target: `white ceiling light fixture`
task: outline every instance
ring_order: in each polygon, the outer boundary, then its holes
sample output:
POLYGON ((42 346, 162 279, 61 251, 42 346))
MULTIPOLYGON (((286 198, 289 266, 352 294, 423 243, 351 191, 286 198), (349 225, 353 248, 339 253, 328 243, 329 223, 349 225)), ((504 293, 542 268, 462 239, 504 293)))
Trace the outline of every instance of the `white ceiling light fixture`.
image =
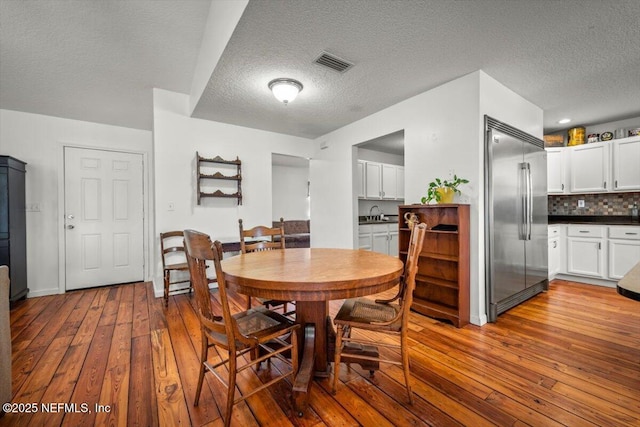
POLYGON ((279 78, 273 80, 269 82, 268 87, 272 91, 275 98, 284 103, 287 104, 295 99, 299 93, 303 89, 303 85, 298 81, 293 79, 287 78, 279 78))
POLYGON ((572 120, 568 118, 564 118, 558 121, 559 124, 565 124, 570 122, 572 120))

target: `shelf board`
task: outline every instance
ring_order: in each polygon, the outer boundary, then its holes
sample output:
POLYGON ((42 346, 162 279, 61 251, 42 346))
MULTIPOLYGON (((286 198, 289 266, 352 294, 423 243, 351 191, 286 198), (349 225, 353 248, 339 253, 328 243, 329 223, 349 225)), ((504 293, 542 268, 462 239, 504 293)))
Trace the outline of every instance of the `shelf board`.
POLYGON ((419 256, 424 258, 428 258, 447 261, 454 262, 458 262, 460 258, 456 255, 452 255, 442 254, 430 252, 421 252, 419 256))
MULTIPOLYGON (((453 318, 458 319, 458 310, 454 308, 436 303, 436 302, 429 301, 421 299, 417 300, 414 299, 412 306, 413 309, 415 306, 419 307, 423 307, 433 312, 440 313, 446 317, 444 318, 453 318)), ((436 314, 434 317, 438 317, 436 314)))
POLYGON ((416 276, 416 281, 425 282, 432 285, 443 287, 458 291, 458 283, 455 281, 451 281, 440 278, 418 274, 416 276))
POLYGON ((428 229, 427 231, 426 229, 426 233, 439 234, 448 234, 457 235, 458 233, 458 231, 452 231, 436 230, 432 230, 428 229))
POLYGON ((216 174, 201 174, 200 173, 199 178, 203 179, 212 179, 240 181, 242 179, 240 175, 226 176, 219 172, 214 173, 216 174))
POLYGON ((241 198, 241 194, 240 193, 236 193, 228 194, 223 192, 219 190, 218 190, 213 193, 209 193, 203 192, 200 193, 200 197, 218 197, 237 198, 241 198))
POLYGON ((198 154, 198 161, 200 162, 213 163, 219 164, 240 165, 241 161, 237 158, 236 160, 226 160, 220 157, 221 156, 217 156, 214 158, 208 158, 202 157, 198 154))

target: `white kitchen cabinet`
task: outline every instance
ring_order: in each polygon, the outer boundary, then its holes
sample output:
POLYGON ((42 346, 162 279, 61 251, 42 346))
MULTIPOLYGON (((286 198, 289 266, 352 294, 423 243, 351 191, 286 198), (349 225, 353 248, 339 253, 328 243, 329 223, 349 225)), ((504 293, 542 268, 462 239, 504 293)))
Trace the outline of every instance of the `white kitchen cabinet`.
POLYGON ((404 166, 397 166, 396 171, 396 193, 397 199, 402 200, 404 200, 404 181, 405 173, 404 166))
POLYGON ((360 225, 358 229, 358 240, 359 244, 358 245, 359 249, 368 250, 372 250, 372 230, 371 225, 360 225))
POLYGON ((567 228, 567 273, 600 278, 604 278, 605 274, 604 263, 606 259, 604 253, 606 249, 602 242, 605 235, 606 226, 578 225, 570 224, 567 228))
POLYGON ((366 187, 365 168, 366 162, 359 160, 357 162, 357 172, 358 186, 357 184, 358 191, 357 195, 359 199, 364 199, 366 195, 365 191, 366 187))
POLYGON ((548 276, 549 280, 553 279, 560 271, 560 240, 559 236, 554 238, 549 238, 548 241, 549 246, 548 251, 548 276))
POLYGON ((608 255, 608 274, 609 278, 617 280, 622 278, 634 265, 640 261, 640 227, 634 226, 609 226, 608 255))
POLYGON ((548 194, 561 194, 565 193, 565 158, 566 148, 547 148, 547 178, 548 194))
POLYGON ((560 225, 550 225, 548 228, 548 277, 551 281, 557 274, 564 273, 565 270, 564 265, 565 264, 563 251, 564 243, 563 245, 564 240, 562 237, 560 225))
POLYGON ((389 237, 388 244, 388 254, 392 256, 397 257, 399 256, 399 233, 396 226, 395 231, 391 231, 391 225, 390 227, 389 237))
POLYGON ((366 199, 381 199, 381 190, 382 164, 378 163, 370 162, 366 162, 365 167, 365 180, 366 184, 365 189, 366 199))
POLYGON ((398 227, 397 223, 391 223, 387 224, 375 224, 359 225, 359 248, 370 250, 394 256, 398 255, 398 227))
POLYGON ((382 199, 386 199, 395 200, 397 197, 397 166, 388 164, 382 164, 382 176, 381 189, 382 187, 381 195, 382 199))
POLYGON ((570 193, 583 193, 604 192, 609 190, 611 186, 609 182, 610 167, 609 158, 610 142, 600 142, 571 147, 569 151, 570 193))
POLYGON ((372 251, 381 253, 388 254, 389 246, 389 234, 387 229, 383 232, 376 232, 372 233, 372 251))
POLYGON ((360 181, 358 184, 358 198, 376 200, 404 200, 404 168, 403 166, 358 160, 357 165, 357 176, 360 181))
POLYGON ((627 191, 640 190, 640 137, 631 137, 613 141, 612 147, 613 165, 613 191, 627 191))

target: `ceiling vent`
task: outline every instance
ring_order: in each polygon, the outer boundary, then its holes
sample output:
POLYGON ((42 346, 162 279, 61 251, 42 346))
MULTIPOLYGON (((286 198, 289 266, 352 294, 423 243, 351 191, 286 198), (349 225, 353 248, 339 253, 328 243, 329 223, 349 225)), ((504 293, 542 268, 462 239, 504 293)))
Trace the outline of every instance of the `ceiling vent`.
POLYGON ((314 63, 331 69, 338 72, 342 73, 346 71, 352 67, 353 63, 344 60, 326 52, 323 52, 319 57, 314 60, 314 63))

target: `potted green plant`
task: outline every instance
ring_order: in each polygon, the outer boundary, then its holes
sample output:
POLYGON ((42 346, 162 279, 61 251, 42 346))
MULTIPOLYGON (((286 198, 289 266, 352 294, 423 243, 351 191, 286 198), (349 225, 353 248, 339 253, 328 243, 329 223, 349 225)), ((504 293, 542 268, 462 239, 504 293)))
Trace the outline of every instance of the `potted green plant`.
POLYGON ((454 173, 453 180, 442 180, 438 178, 431 182, 429 184, 426 197, 422 197, 421 201, 423 204, 427 204, 434 200, 438 203, 452 203, 455 194, 461 194, 461 192, 458 188, 461 184, 465 184, 469 183, 469 180, 458 177, 454 173))

